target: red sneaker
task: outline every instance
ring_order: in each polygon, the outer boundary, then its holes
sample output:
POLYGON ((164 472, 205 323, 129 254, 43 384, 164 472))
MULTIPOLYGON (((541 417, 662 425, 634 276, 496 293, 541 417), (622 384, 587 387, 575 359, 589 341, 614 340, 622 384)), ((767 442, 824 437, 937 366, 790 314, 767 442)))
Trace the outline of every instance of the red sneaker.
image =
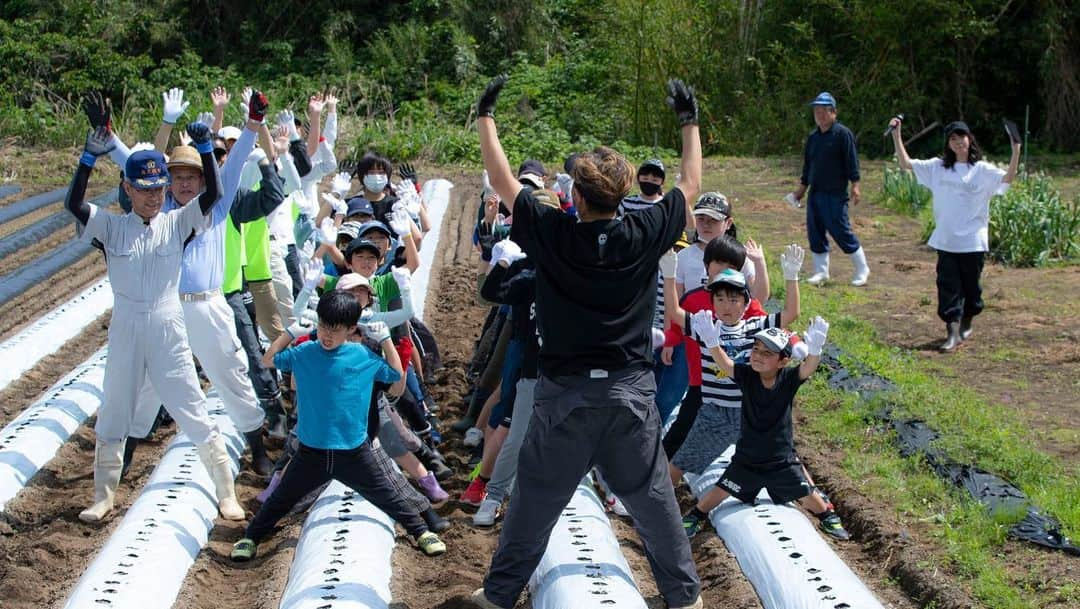
POLYGON ((478 507, 486 497, 486 482, 479 477, 473 479, 466 490, 461 497, 461 502, 471 506, 478 507))

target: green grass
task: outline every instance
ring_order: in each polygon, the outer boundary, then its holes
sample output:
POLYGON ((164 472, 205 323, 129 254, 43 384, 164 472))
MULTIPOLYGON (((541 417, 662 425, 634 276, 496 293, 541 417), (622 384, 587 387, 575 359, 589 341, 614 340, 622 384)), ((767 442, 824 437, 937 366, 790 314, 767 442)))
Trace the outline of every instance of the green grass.
MULTIPOLYGON (((839 345, 853 362, 860 362, 897 384, 897 390, 886 398, 897 414, 921 418, 942 434, 938 445, 957 461, 974 463, 1008 479, 1027 493, 1034 503, 1059 519, 1070 537, 1080 531, 1080 470, 1032 448, 1031 433, 1016 414, 1007 408, 988 405, 971 390, 938 380, 948 371, 883 343, 869 323, 846 313, 866 297, 858 289, 802 290, 803 324, 813 315, 822 315, 831 322, 830 340, 839 345)), ((1041 607, 1028 595, 1021 595, 999 555, 1008 530, 1019 516, 1012 514, 992 515, 970 497, 940 480, 918 459, 901 459, 889 433, 873 430, 866 420, 882 405, 885 398, 870 402, 859 402, 854 395, 829 389, 820 374, 800 396, 812 441, 833 443, 844 449, 843 468, 853 481, 859 481, 868 495, 894 506, 901 521, 917 522, 928 535, 938 541, 944 553, 944 564, 936 565, 931 557, 929 567, 947 567, 967 582, 973 595, 990 608, 1041 607)))

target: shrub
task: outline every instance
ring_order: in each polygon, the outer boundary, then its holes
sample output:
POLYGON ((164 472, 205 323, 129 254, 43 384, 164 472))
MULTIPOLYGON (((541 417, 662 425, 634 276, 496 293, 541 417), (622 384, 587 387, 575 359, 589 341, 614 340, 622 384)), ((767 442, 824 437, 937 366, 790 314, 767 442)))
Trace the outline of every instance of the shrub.
POLYGON ((925 209, 930 208, 932 196, 929 190, 918 183, 913 173, 899 168, 885 166, 881 201, 884 206, 907 215, 917 216, 925 209))
POLYGON ((1080 258, 1080 196, 1066 202, 1049 177, 1038 173, 1015 180, 1007 193, 991 201, 990 240, 991 256, 1004 263, 1015 266, 1039 266, 1049 262, 1080 258))

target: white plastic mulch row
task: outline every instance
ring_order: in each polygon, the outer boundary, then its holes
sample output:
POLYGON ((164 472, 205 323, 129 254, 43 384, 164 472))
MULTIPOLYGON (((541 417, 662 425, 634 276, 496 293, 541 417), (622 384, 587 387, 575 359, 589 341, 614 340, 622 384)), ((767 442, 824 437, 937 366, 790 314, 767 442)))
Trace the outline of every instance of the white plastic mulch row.
MULTIPOLYGON (((757 592, 765 609, 882 609, 881 603, 833 550, 810 521, 797 509, 791 506, 773 504, 764 490, 759 494, 757 505, 751 505, 729 498, 709 514, 711 522, 728 549, 735 555, 742 570, 757 592)), ((700 476, 686 475, 695 496, 699 497, 715 485, 730 462, 734 449, 730 448, 700 476)))
POLYGON ((621 550, 603 506, 593 486, 591 477, 585 476, 553 529, 546 551, 530 581, 530 593, 533 609, 645 609, 646 605, 633 579, 630 568, 621 550))
MULTIPOLYGON (((325 607, 336 609, 370 608, 386 609, 390 602, 391 555, 394 545, 394 523, 388 516, 336 481, 321 494, 303 526, 281 603, 281 609, 315 609, 325 607)), ((432 226, 424 239, 420 254, 422 264, 412 278, 412 291, 416 316, 422 319, 432 269, 439 246, 443 221, 453 184, 443 178, 425 181, 422 188, 432 226)))
POLYGON ((102 386, 106 353, 106 349, 102 348, 64 377, 0 431, 0 513, 6 505, 55 454, 81 424, 98 410, 103 399, 102 386))
MULTIPOLYGON (((213 484, 197 453, 195 445, 182 433, 177 433, 139 497, 129 509, 100 552, 79 580, 64 607, 72 609, 95 607, 147 609, 172 607, 188 570, 207 541, 217 515, 217 503, 213 484)), ((228 444, 234 476, 239 466, 239 457, 245 446, 241 435, 223 409, 220 399, 211 393, 207 404, 228 444)))
POLYGON ((38 363, 43 358, 56 352, 101 315, 113 306, 113 296, 108 280, 104 279, 87 288, 75 297, 53 310, 0 344, 0 361, 4 364, 0 369, 0 391, 38 363))

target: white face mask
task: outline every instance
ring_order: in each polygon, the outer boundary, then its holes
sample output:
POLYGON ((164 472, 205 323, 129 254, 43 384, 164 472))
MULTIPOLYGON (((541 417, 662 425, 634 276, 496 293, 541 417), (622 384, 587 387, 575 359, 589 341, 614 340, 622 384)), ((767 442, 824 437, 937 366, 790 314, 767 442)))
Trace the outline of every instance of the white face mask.
POLYGON ((383 174, 370 174, 364 176, 363 181, 365 188, 368 192, 377 193, 382 192, 388 183, 388 177, 383 174))

